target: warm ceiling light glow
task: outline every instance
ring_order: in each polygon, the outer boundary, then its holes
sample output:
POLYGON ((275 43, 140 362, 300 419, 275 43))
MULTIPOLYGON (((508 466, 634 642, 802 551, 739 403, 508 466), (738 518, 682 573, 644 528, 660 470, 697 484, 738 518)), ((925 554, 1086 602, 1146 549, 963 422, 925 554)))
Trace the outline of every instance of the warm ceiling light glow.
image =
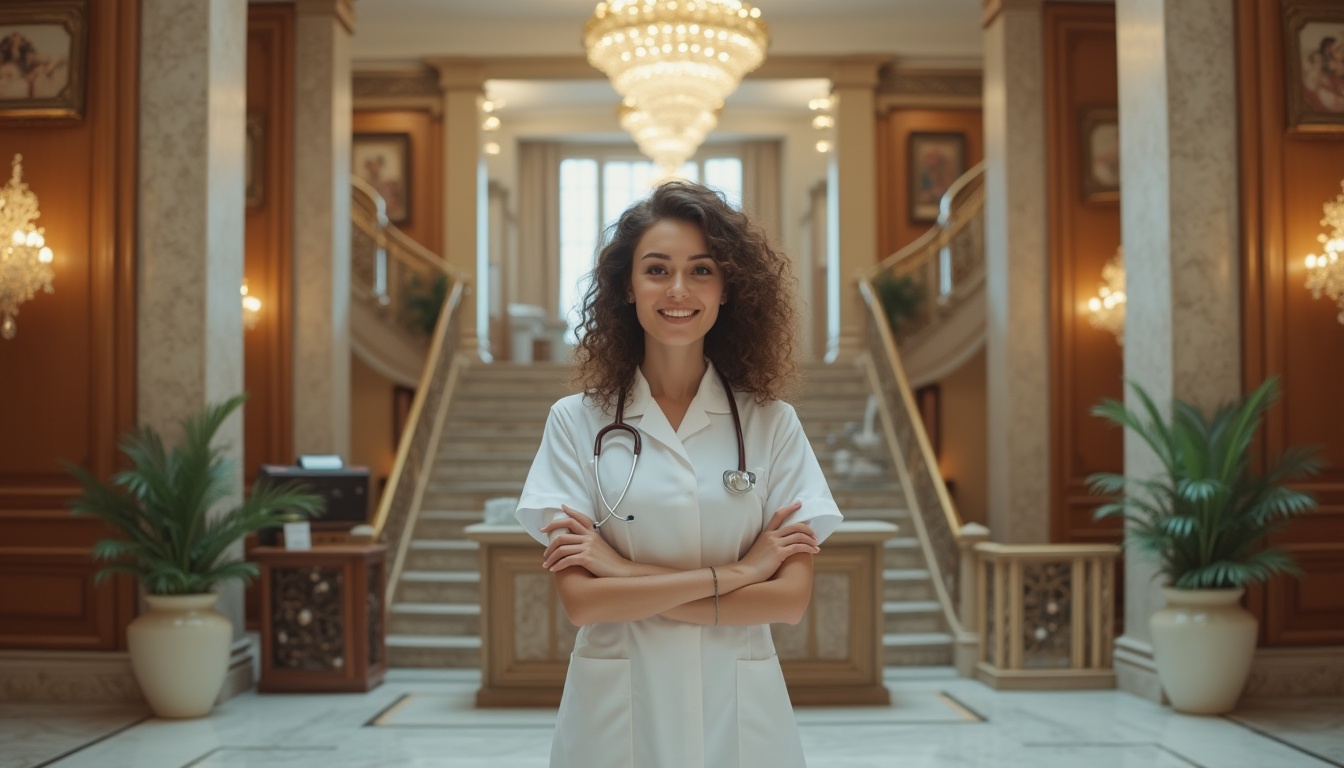
POLYGON ((737 88, 743 76, 762 63, 770 33, 758 10, 736 0, 698 0, 689 3, 672 0, 615 0, 598 4, 583 33, 589 62, 607 75, 623 100, 622 124, 633 134, 641 150, 670 174, 689 159, 715 124, 724 99, 737 88))

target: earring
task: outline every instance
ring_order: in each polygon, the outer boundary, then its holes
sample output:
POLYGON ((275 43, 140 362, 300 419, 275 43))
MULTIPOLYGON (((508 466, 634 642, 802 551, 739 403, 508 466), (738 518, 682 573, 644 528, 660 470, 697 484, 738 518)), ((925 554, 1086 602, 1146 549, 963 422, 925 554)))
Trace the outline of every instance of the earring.
POLYGON ((721 299, 720 304, 722 305, 726 305, 727 301, 726 297, 722 298, 721 299))

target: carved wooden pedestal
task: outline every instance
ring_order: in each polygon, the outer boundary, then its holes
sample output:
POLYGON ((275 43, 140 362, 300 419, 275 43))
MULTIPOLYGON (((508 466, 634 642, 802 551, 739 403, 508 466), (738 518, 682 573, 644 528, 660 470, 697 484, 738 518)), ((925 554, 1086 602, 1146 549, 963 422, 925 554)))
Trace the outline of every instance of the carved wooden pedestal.
MULTIPOLYGON (((845 522, 828 538, 815 560, 813 596, 808 610, 800 624, 771 626, 792 702, 796 705, 831 705, 888 704, 889 694, 883 683, 881 627, 884 542, 895 535, 896 527, 886 522, 845 522)), ((480 544, 481 589, 482 683, 476 698, 477 706, 558 706, 577 628, 570 623, 554 590, 553 575, 540 568, 541 546, 518 526, 475 524, 466 528, 466 535, 480 544)))
POLYGON ((256 547, 250 557, 261 565, 261 672, 257 690, 265 692, 365 692, 380 684, 386 671, 384 594, 386 575, 386 547, 382 545, 320 546, 308 551, 293 551, 272 547, 256 547))

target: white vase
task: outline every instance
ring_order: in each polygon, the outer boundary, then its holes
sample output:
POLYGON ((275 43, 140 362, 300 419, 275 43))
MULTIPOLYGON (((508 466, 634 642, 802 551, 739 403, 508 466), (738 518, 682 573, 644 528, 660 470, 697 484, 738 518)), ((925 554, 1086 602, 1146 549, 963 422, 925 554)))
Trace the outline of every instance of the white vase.
POLYGON ((1248 678, 1257 642, 1257 619, 1239 604, 1244 588, 1197 590, 1162 588, 1168 604, 1150 618, 1150 629, 1159 679, 1174 709, 1183 713, 1208 715, 1226 713, 1234 708, 1248 678))
POLYGON ((127 629, 129 652, 134 675, 148 703, 156 715, 167 718, 185 718, 200 717, 209 713, 222 687, 229 663, 232 640, 232 623, 213 608, 218 595, 210 593, 190 595, 146 595, 149 611, 132 620, 127 629))

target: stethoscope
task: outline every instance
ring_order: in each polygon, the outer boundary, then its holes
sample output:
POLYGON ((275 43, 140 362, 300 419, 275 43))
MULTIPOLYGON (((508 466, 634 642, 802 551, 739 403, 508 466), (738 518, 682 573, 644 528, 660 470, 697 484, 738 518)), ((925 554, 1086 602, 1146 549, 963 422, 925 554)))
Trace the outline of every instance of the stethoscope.
MULTIPOLYGON (((594 478, 600 500, 607 513, 594 523, 596 528, 613 518, 628 522, 634 521, 634 515, 619 515, 616 511, 630 488, 641 451, 641 438, 638 430, 624 422, 623 417, 625 399, 623 391, 618 399, 614 421, 599 431, 595 439, 593 460, 594 478), (621 493, 614 503, 609 503, 602 488, 599 469, 602 441, 613 429, 629 432, 633 439, 633 455, 631 468, 621 493)), ((722 373, 716 370, 726 394, 735 428, 738 452, 738 466, 736 470, 725 470, 723 474, 723 485, 729 493, 737 495, 747 493, 755 487, 756 475, 746 470, 744 438, 738 409, 731 390, 722 373)))

